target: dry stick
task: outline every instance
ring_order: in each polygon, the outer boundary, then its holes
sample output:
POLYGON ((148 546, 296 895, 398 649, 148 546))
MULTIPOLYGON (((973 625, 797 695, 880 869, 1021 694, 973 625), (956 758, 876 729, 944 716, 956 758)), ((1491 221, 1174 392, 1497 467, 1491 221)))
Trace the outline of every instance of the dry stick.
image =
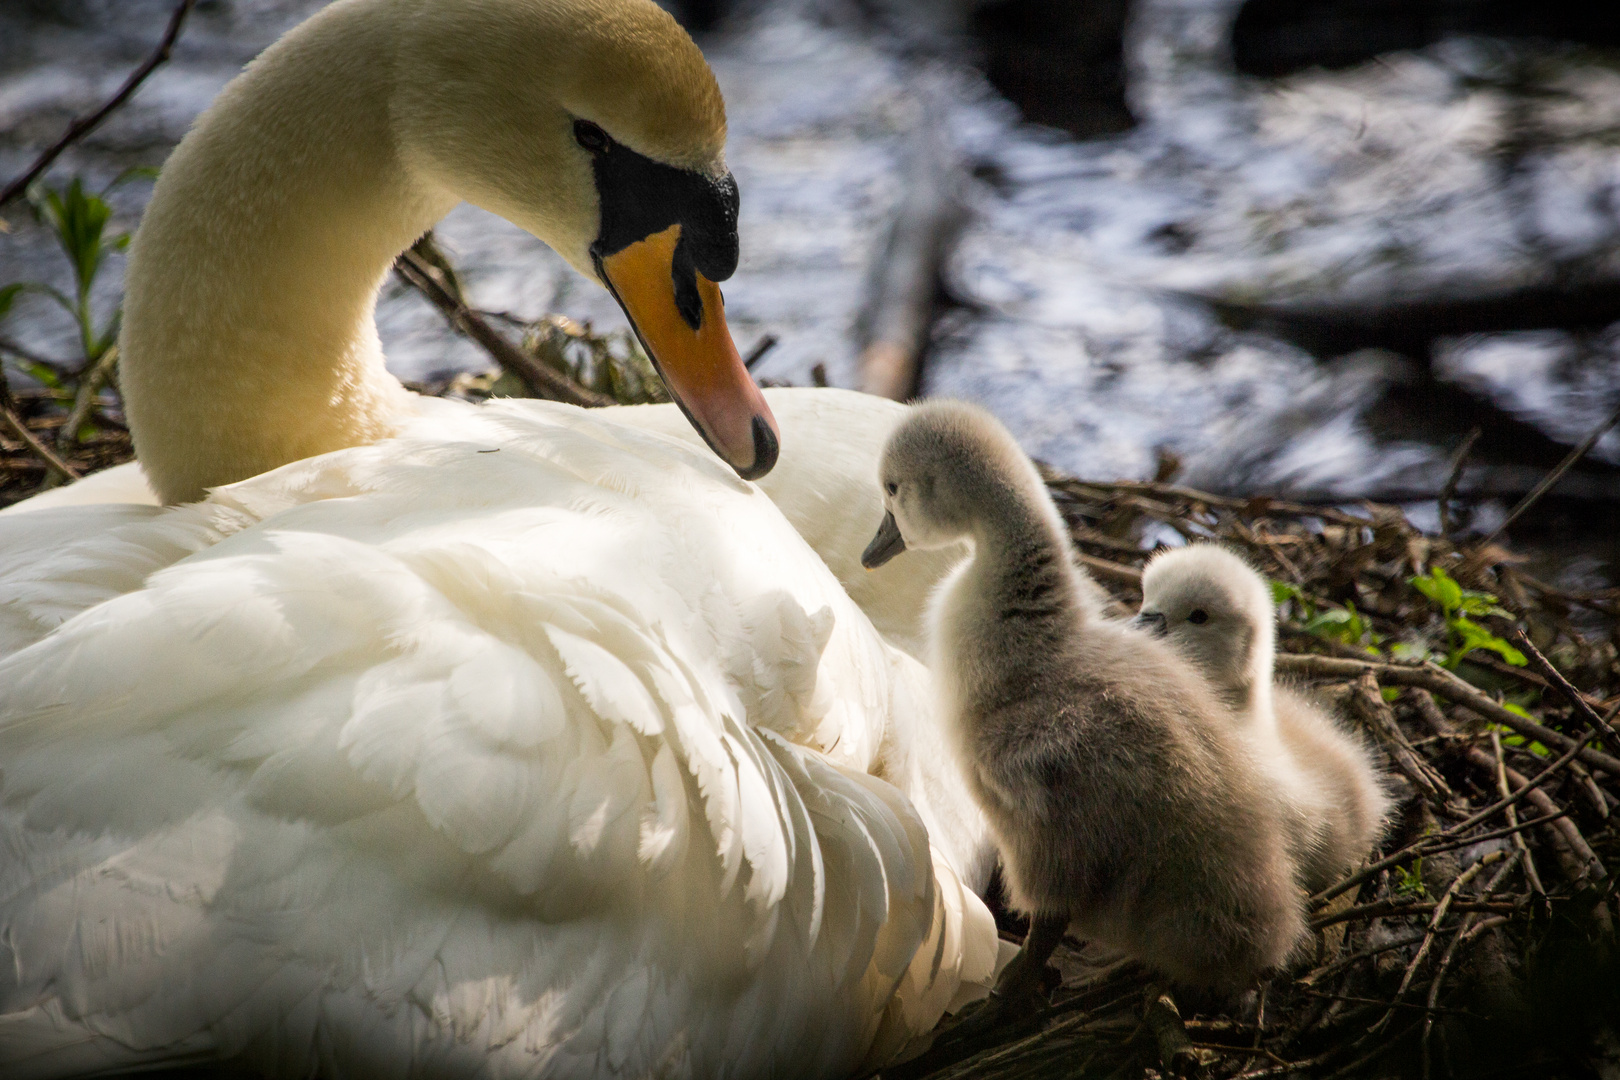
POLYGON ((1076 559, 1089 570, 1100 576, 1132 586, 1140 591, 1143 572, 1135 568, 1119 563, 1086 554, 1082 552, 1075 552, 1076 559))
POLYGON ((776 335, 767 333, 758 340, 743 361, 746 370, 751 371, 768 352, 778 344, 778 339, 776 335))
POLYGON ((1438 502, 1438 511, 1441 539, 1450 540, 1451 528, 1449 504, 1455 497, 1463 469, 1470 451, 1482 435, 1482 428, 1476 425, 1468 434, 1455 452, 1451 460, 1448 478, 1441 491, 1438 502))
POLYGON ((1169 1074, 1180 1077, 1190 1076, 1200 1064, 1200 1056, 1187 1035, 1179 1010, 1170 994, 1161 987, 1151 986, 1147 989, 1144 1023, 1154 1037, 1160 1061, 1169 1074))
MULTIPOLYGON (((1523 859, 1526 878, 1534 894, 1541 897, 1545 904, 1546 892, 1522 831, 1517 830, 1518 821, 1515 807, 1509 806, 1503 811, 1509 823, 1515 830, 1512 835, 1513 844, 1523 859)), ((1499 732, 1492 730, 1490 734, 1495 761, 1498 792, 1501 797, 1507 797, 1511 792, 1499 732)))
POLYGON ((115 343, 106 350, 91 369, 82 376, 75 394, 74 403, 66 419, 58 430, 57 448, 64 449, 77 443, 79 430, 87 419, 103 386, 110 380, 118 355, 118 347, 115 343))
POLYGON ((197 0, 182 0, 175 8, 159 46, 131 75, 116 93, 94 113, 85 118, 75 119, 61 138, 37 158, 27 170, 9 183, 0 194, 0 208, 23 192, 36 179, 71 145, 89 133, 128 98, 154 70, 168 59, 186 18, 197 0))
MULTIPOLYGON (((1429 1080, 1431 1074, 1430 1039, 1438 1005, 1438 998, 1444 978, 1460 945, 1472 938, 1475 927, 1482 923, 1502 919, 1499 915, 1483 919, 1471 914, 1465 917, 1462 924, 1453 936, 1432 977, 1425 1005, 1425 1012, 1420 1043, 1423 1078, 1429 1080)), ((1521 848, 1492 877, 1481 892, 1483 896, 1489 897, 1518 861, 1528 860, 1528 849, 1521 848)))
MULTIPOLYGON (((1385 663, 1298 654, 1278 654, 1275 670, 1292 674, 1340 679, 1354 679, 1371 670, 1380 683, 1418 687, 1443 695, 1488 719, 1549 747, 1567 751, 1577 745, 1577 740, 1510 711, 1456 675, 1430 662, 1419 664, 1385 663)), ((1590 766, 1620 777, 1620 759, 1584 745, 1588 740, 1581 740, 1577 757, 1590 766)))
POLYGON ((406 250, 396 259, 395 269, 402 279, 422 293, 454 327, 478 343, 506 370, 514 374, 538 397, 589 407, 614 405, 614 399, 578 384, 563 374, 554 371, 512 344, 484 320, 460 301, 433 276, 434 267, 415 251, 406 250))
MULTIPOLYGON (((1577 883, 1590 873, 1601 879, 1607 875, 1603 864, 1587 843, 1576 825, 1568 817, 1568 811, 1560 808, 1538 786, 1574 760, 1568 752, 1538 775, 1534 783, 1499 758, 1493 757, 1476 746, 1468 745, 1463 752, 1465 759, 1494 779, 1500 776, 1503 782, 1514 789, 1514 794, 1500 801, 1504 809, 1511 808, 1511 801, 1521 798, 1543 814, 1533 824, 1546 824, 1560 866, 1573 883, 1577 883)), ((1582 743, 1595 738, 1599 733, 1595 728, 1582 737, 1582 743)), ((1439 731, 1449 731, 1449 724, 1441 717, 1439 731)), ((1424 716, 1432 726, 1436 723, 1432 717, 1424 716)))
POLYGON ((1593 810, 1600 818, 1607 819, 1612 815, 1606 798, 1590 772, 1577 762, 1570 762, 1569 770, 1576 777, 1578 788, 1593 810))
POLYGON ((1415 841, 1398 851, 1365 867, 1308 899, 1308 905, 1318 907, 1346 891, 1357 886, 1378 872, 1414 856, 1424 855, 1433 841, 1450 841, 1466 830, 1524 799, 1540 784, 1550 779, 1597 735, 1590 731, 1568 751, 1539 774, 1524 787, 1486 807, 1434 837, 1415 841))
MULTIPOLYGON (((1307 924, 1312 931, 1340 922, 1389 916, 1423 915, 1435 911, 1436 902, 1423 901, 1403 902, 1391 899, 1385 899, 1336 912, 1330 912, 1309 919, 1307 924)), ((1482 911, 1496 913, 1514 913, 1522 906, 1516 902, 1472 901, 1450 903, 1449 909, 1457 911, 1482 911)))
POLYGON ((1387 1011, 1381 1019, 1374 1024, 1370 1030, 1375 1032, 1383 1029, 1394 1015, 1413 979, 1419 966, 1426 957, 1441 923, 1461 890, 1487 868, 1505 858, 1505 853, 1498 851, 1487 855, 1459 874, 1452 882, 1436 905, 1427 925, 1421 944, 1407 966, 1387 1011))
POLYGON ((43 462, 48 470, 61 481, 69 481, 79 479, 80 473, 60 458, 28 429, 20 417, 7 404, 0 404, 0 420, 17 435, 30 451, 43 462))
POLYGON ((1352 686, 1350 701, 1353 710, 1389 753, 1397 769, 1430 799, 1443 805, 1454 797, 1454 793, 1441 775, 1417 754, 1400 729, 1393 712, 1382 698, 1378 681, 1371 671, 1364 671, 1352 686))
POLYGON ((862 391, 895 400, 905 400, 916 394, 919 364, 928 339, 942 265, 965 214, 957 191, 959 165, 942 129, 943 110, 937 107, 926 85, 919 97, 920 115, 912 139, 909 181, 884 247, 869 276, 869 302, 857 319, 855 330, 860 347, 860 378, 862 391))
POLYGON ((1537 502, 1588 452, 1604 434, 1620 420, 1620 408, 1616 408, 1607 419, 1592 430, 1582 441, 1517 504, 1509 514, 1478 546, 1484 548, 1492 544, 1516 521, 1537 502))
POLYGON ((1590 728, 1606 735, 1618 734, 1609 727, 1613 717, 1606 719, 1598 716, 1586 699, 1536 647, 1522 628, 1514 630, 1514 640, 1536 665, 1552 687, 1558 690, 1574 707, 1577 712, 1590 728))

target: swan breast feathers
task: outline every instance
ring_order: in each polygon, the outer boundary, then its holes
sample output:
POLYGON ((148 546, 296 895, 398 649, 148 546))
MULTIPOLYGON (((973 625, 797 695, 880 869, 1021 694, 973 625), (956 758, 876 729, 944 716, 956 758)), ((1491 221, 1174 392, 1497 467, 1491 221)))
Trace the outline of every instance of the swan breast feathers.
MULTIPOLYGON (((220 965, 199 960, 229 925, 260 928, 237 940, 241 977, 218 1001, 312 992, 402 1002, 432 982, 432 1010, 451 1030, 569 1053, 633 1054, 610 1029, 629 1024, 631 1042, 674 1038, 669 1028, 722 993, 757 993, 771 1023, 748 1033, 733 1004, 729 1028, 684 1051, 710 1064, 798 1047, 804 1073, 857 1064, 920 943, 974 924, 976 900, 935 890, 960 885, 930 851, 928 831, 898 790, 873 778, 901 664, 763 495, 691 447, 556 406, 516 404, 442 411, 392 441, 332 453, 220 490, 218 507, 240 526, 206 546, 175 542, 167 510, 119 527, 150 532, 155 571, 110 584, 115 591, 0 663, 0 835, 12 850, 31 851, 0 904, 16 933, 17 984, 0 988, 0 1015, 14 1010, 18 994, 74 974, 90 981, 66 1008, 78 1018, 113 1017, 156 1039, 125 998, 153 980, 185 986, 195 999, 163 1020, 218 1050, 233 1037, 229 1009, 204 991, 220 965), (109 858, 162 881, 194 883, 149 911, 150 937, 102 944, 96 957, 61 956, 44 927, 83 919, 89 903, 130 916, 108 875, 109 858)), ((38 1027, 0 1028, 0 1056, 10 1061, 38 1027)), ((41 1076, 66 1059, 60 1045, 39 1059, 41 1076)), ((916 993, 954 993, 954 978, 916 993)))

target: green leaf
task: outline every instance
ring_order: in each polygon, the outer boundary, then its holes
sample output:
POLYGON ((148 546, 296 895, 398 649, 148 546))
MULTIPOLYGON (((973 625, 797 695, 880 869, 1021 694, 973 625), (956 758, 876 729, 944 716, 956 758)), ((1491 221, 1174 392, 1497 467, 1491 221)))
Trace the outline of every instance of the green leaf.
POLYGON ((1464 592, 1442 567, 1434 566, 1428 575, 1412 577, 1408 582, 1427 598, 1442 609, 1448 616, 1461 605, 1464 592))
POLYGON ((31 361, 20 361, 17 366, 49 389, 56 390, 65 389, 62 380, 55 371, 46 365, 31 361))
POLYGON ((29 283, 18 282, 0 288, 0 319, 6 317, 16 298, 29 288, 29 283))
POLYGON ((1288 582, 1272 579, 1267 583, 1274 604, 1280 605, 1290 600, 1303 600, 1303 592, 1296 586, 1288 582))
POLYGON ((1496 653, 1512 666, 1526 666, 1527 658, 1507 641, 1495 635, 1488 629, 1461 615, 1447 621, 1458 643, 1452 654, 1459 660, 1476 649, 1483 649, 1496 653))
POLYGON ((103 196, 126 183, 135 180, 155 180, 160 172, 159 166, 132 166, 125 169, 110 183, 101 191, 103 196))

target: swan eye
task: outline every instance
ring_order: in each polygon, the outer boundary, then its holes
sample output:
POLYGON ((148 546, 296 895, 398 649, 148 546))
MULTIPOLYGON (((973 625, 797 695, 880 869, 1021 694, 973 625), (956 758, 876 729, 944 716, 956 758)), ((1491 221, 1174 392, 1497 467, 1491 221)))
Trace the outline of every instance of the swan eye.
POLYGON ((1209 618, 1207 612, 1202 609, 1195 609, 1188 615, 1188 621, 1196 625, 1201 625, 1207 622, 1209 618))
POLYGON ((898 484, 892 481, 885 484, 885 489, 890 496, 896 495, 898 490, 898 484))
POLYGON ((579 145, 594 154, 602 153, 609 149, 611 141, 605 131, 595 123, 583 119, 574 121, 573 129, 575 138, 579 145))

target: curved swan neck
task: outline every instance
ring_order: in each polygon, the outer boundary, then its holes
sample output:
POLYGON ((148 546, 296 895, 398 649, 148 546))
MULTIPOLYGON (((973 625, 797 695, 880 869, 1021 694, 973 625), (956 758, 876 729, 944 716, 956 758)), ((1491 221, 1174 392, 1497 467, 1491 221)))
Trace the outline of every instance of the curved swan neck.
POLYGON ((455 197, 412 176, 398 158, 389 119, 402 5, 388 0, 342 0, 279 41, 223 93, 167 162, 133 246, 122 345, 122 382, 137 453, 157 493, 167 503, 201 498, 206 487, 235 481, 304 457, 387 437, 410 410, 409 396, 385 369, 373 317, 376 295, 394 257, 455 204, 455 197))

